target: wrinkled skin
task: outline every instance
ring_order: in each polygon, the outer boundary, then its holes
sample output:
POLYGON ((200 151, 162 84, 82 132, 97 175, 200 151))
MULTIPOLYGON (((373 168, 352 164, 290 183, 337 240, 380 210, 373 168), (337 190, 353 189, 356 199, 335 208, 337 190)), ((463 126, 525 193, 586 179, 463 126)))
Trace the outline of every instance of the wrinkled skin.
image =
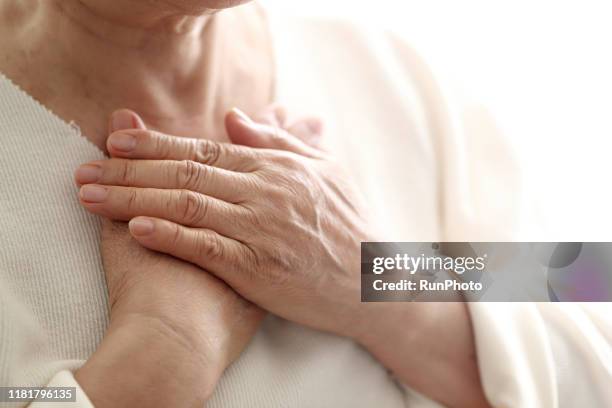
MULTIPOLYGON (((275 314, 311 327, 349 336, 359 327, 359 260, 360 242, 368 239, 368 224, 358 196, 340 167, 322 150, 315 147, 317 138, 305 138, 309 143, 299 140, 280 127, 255 122, 235 112, 227 117, 227 130, 235 145, 192 139, 177 138, 144 130, 117 132, 109 137, 108 150, 117 158, 88 164, 99 171, 100 177, 95 184, 85 185, 81 192, 81 202, 88 210, 112 219, 126 221, 142 215, 132 221, 132 235, 142 246, 183 259, 217 275, 243 296, 275 314), (139 225, 146 221, 154 222, 154 231, 142 235, 139 225), (126 143, 116 143, 121 138, 132 138, 136 143, 132 151, 125 151, 126 143), (102 191, 103 199, 91 194, 91 190, 102 191), (236 144, 259 146, 254 149, 236 144)), ((315 122, 311 122, 312 135, 321 132, 315 122)), ((93 182, 83 178, 82 183, 93 182)))
POLYGON ((404 383, 448 406, 488 407, 480 382, 469 313, 464 303, 393 303, 371 304, 359 303, 359 242, 371 239, 370 225, 359 198, 344 172, 321 148, 321 122, 307 119, 292 125, 281 111, 275 110, 254 122, 237 110, 226 117, 227 132, 234 145, 194 139, 183 139, 141 129, 112 133, 107 145, 113 159, 86 164, 77 171, 76 180, 83 185, 80 194, 81 204, 90 211, 115 220, 129 221, 130 234, 144 247, 182 259, 215 275, 247 299, 267 310, 293 321, 354 339, 404 383))

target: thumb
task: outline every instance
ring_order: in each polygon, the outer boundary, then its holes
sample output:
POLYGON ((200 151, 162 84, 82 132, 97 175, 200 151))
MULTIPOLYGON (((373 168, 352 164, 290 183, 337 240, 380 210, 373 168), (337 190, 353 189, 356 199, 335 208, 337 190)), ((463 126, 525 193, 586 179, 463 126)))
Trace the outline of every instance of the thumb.
POLYGON ((232 143, 257 148, 283 150, 310 157, 318 157, 319 155, 316 150, 277 126, 256 123, 243 112, 235 108, 226 115, 226 129, 229 137, 232 143))
POLYGON ((112 112, 109 123, 109 134, 118 131, 122 130, 135 129, 146 129, 146 125, 140 116, 134 112, 128 109, 123 109, 112 112))
MULTIPOLYGON (((127 109, 121 109, 112 113, 109 122, 109 136, 114 133, 123 130, 137 129, 144 130, 146 129, 146 125, 139 115, 132 111, 127 109)), ((115 156, 113 153, 117 151, 117 143, 116 138, 113 146, 109 145, 110 137, 107 139, 106 146, 107 150, 111 156, 115 156)))

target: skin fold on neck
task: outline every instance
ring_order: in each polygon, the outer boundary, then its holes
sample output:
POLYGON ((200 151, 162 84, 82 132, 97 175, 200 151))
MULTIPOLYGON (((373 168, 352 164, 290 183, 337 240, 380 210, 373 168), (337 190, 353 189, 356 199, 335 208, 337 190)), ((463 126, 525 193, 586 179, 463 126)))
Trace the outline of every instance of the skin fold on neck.
POLYGON ((241 106, 246 110, 256 111, 271 101, 273 86, 271 52, 263 15, 251 5, 216 13, 213 9, 181 10, 165 5, 152 7, 151 2, 130 0, 113 2, 105 0, 0 0, 0 71, 65 120, 74 120, 93 143, 104 149, 109 114, 116 109, 125 107, 138 111, 150 128, 181 136, 200 137, 223 140, 225 136, 222 126, 223 112, 234 106, 241 106), (250 64, 248 68, 238 63, 247 56, 250 64))

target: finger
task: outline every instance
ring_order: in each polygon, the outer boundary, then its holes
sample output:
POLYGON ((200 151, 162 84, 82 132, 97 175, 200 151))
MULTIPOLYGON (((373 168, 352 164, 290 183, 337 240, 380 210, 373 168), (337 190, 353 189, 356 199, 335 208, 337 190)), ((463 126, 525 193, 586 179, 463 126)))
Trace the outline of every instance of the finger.
POLYGON ((181 189, 190 190, 233 203, 244 201, 252 183, 247 181, 248 175, 210 166, 189 160, 180 161, 168 160, 147 160, 111 159, 110 160, 96 161, 80 166, 75 173, 75 179, 78 184, 95 184, 165 189, 181 189))
POLYGON ((258 123, 277 127, 286 130, 292 136, 297 138, 306 144, 319 150, 323 150, 322 138, 323 132, 323 123, 319 118, 309 117, 297 119, 290 116, 284 107, 280 105, 273 104, 267 107, 262 111, 253 117, 253 120, 258 123))
POLYGON ((206 140, 171 136, 148 130, 136 129, 134 130, 124 130, 111 134, 107 141, 107 148, 111 156, 132 159, 165 160, 190 160, 204 164, 229 170, 248 172, 256 170, 258 166, 256 151, 240 146, 206 140))
POLYGON ((134 112, 128 109, 123 109, 115 111, 111 114, 109 124, 109 133, 111 133, 122 130, 133 129, 146 129, 146 126, 144 122, 141 117, 134 112))
POLYGON ((317 149, 322 150, 323 148, 323 122, 317 118, 305 118, 287 126, 285 128, 289 134, 299 139, 306 144, 317 149))
POLYGON ((190 228, 167 220, 148 217, 138 217, 131 220, 129 224, 130 233, 141 245, 149 249, 168 254, 192 263, 216 275, 230 284, 236 281, 239 274, 232 273, 242 265, 252 264, 253 255, 248 247, 240 242, 222 235, 212 230, 190 228))
POLYGON ((237 224, 245 214, 241 207, 201 194, 186 190, 165 190, 142 188, 110 186, 105 186, 94 184, 88 184, 80 188, 80 202, 90 212, 115 220, 127 221, 138 216, 148 216, 162 218, 188 226, 212 229, 228 236, 239 235, 240 231, 237 224))
POLYGON ((315 149, 296 138, 291 136, 284 130, 276 126, 270 126, 254 122, 245 114, 237 109, 233 109, 226 117, 226 128, 231 141, 236 144, 258 148, 283 150, 288 151, 309 157, 318 157, 319 153, 315 149))
POLYGON ((286 124, 288 120, 288 115, 287 111, 283 106, 274 104, 266 107, 265 109, 254 116, 253 119, 255 122, 268 125, 275 126, 282 128, 286 128, 286 124))

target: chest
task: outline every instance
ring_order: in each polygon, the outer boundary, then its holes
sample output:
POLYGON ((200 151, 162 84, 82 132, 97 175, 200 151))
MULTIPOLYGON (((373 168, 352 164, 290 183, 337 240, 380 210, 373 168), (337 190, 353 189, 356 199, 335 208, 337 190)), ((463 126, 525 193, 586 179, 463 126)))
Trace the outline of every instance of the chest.
MULTIPOLYGON (((2 189, 0 199, 0 323, 5 330, 4 339, 18 339, 3 345, 3 352, 10 355, 11 366, 4 369, 12 379, 0 378, 1 383, 44 384, 60 368, 76 368, 97 348, 107 325, 108 306, 105 283, 99 248, 100 222, 80 208, 77 199, 77 189, 72 180, 72 171, 80 163, 101 158, 103 153, 74 130, 16 89, 0 82, 0 115, 0 127, 5 143, 0 151, 2 189), (26 340, 37 347, 37 353, 21 346, 26 340), (13 103, 3 105, 7 99, 13 103)), ((224 376, 210 406, 227 406, 229 394, 235 406, 274 407, 346 406, 367 407, 380 403, 389 407, 403 407, 400 393, 383 368, 362 350, 347 340, 297 326, 276 318, 269 318, 249 348, 224 376), (367 395, 355 394, 353 389, 368 389, 367 395), (357 377, 348 375, 348 371, 362 373, 357 377)))
MULTIPOLYGON (((0 296, 0 309, 11 311, 3 315, 8 332, 7 337, 21 338, 19 333, 28 333, 27 338, 34 342, 41 342, 40 351, 47 349, 71 359, 80 359, 90 354, 102 338, 107 322, 107 298, 104 276, 99 253, 99 221, 80 209, 77 200, 77 189, 73 182, 71 173, 78 162, 99 159, 103 154, 73 129, 5 81, 0 80, 0 126, 3 143, 0 153, 0 290, 9 294, 0 296)), ((31 358, 28 350, 11 350, 12 359, 31 358)))

